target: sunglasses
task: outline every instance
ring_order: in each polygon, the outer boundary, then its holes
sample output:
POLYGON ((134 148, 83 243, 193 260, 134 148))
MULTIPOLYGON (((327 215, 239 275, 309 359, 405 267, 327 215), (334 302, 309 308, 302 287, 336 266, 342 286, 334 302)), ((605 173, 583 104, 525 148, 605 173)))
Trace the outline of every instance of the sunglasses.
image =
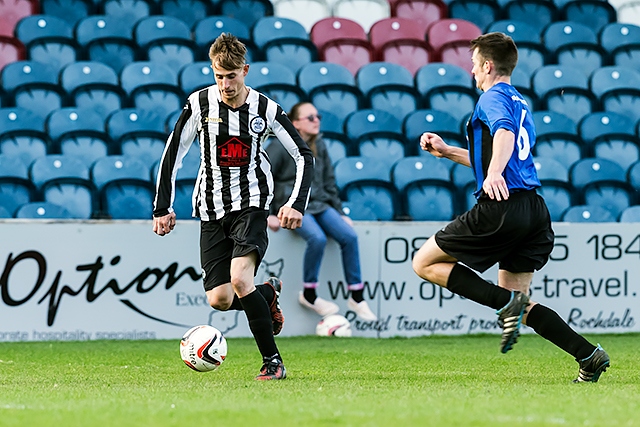
POLYGON ((312 115, 314 114, 312 114, 304 117, 301 117, 297 120, 307 120, 311 122, 316 120, 316 118, 320 121, 322 117, 321 114, 312 115))

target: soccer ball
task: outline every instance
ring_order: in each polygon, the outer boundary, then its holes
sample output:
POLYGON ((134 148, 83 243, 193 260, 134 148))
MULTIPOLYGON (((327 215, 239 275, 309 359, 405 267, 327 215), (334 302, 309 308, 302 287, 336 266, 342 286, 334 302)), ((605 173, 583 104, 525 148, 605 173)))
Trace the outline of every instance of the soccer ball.
POLYGON ((227 354, 227 346, 226 339, 218 329, 208 325, 200 325, 192 328, 187 331, 182 338, 180 344, 180 352, 182 359, 187 366, 196 371, 203 372, 213 371, 218 368, 225 359, 227 354))
POLYGON ((316 325, 316 334, 320 336, 352 337, 352 333, 351 326, 348 320, 343 316, 339 314, 333 314, 325 317, 316 325))

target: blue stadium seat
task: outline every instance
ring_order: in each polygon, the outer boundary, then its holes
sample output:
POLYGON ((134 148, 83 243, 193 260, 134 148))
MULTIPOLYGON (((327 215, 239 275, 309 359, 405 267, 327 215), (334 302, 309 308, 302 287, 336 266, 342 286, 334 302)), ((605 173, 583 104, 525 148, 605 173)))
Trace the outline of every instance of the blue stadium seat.
POLYGON ((568 208, 563 215, 562 221, 567 222, 597 222, 616 222, 616 219, 610 211, 603 207, 595 205, 596 206, 582 205, 575 205, 568 208))
POLYGON ((195 24, 208 16, 213 15, 215 3, 203 0, 160 0, 158 5, 160 14, 168 16, 172 16, 182 20, 189 28, 193 28, 195 24))
POLYGON ((88 166, 98 159, 107 156, 110 150, 111 140, 105 131, 105 119, 95 111, 82 109, 74 107, 69 107, 54 111, 46 118, 46 129, 53 141, 53 150, 58 153, 78 157, 88 166))
POLYGON ((390 171, 391 165, 387 162, 382 162, 378 160, 364 157, 352 156, 338 160, 335 165, 336 184, 340 190, 341 198, 349 203, 353 210, 370 209, 376 214, 376 219, 386 221, 393 220, 399 211, 398 197, 397 192, 390 179, 390 171))
POLYGON ((436 133, 444 139, 447 144, 462 147, 466 147, 466 137, 460 132, 458 120, 446 112, 438 110, 428 109, 421 109, 408 114, 403 122, 403 132, 408 141, 409 147, 415 147, 415 150, 409 149, 409 152, 416 151, 421 155, 428 156, 432 155, 426 152, 419 147, 420 137, 425 132, 429 132, 436 133))
POLYGON ((163 121, 158 118, 155 114, 144 110, 134 109, 125 109, 113 113, 107 120, 107 130, 115 144, 116 148, 115 152, 138 158, 146 164, 150 165, 160 159, 165 146, 168 135, 165 131, 163 121))
POLYGON ((15 217, 23 219, 75 219, 74 215, 62 206, 54 203, 43 201, 33 201, 35 202, 24 203, 16 212, 15 217))
POLYGON ((127 97, 119 82, 118 76, 112 68, 104 63, 93 61, 80 61, 67 65, 60 73, 60 85, 74 105, 82 109, 93 110, 105 118, 113 112, 122 108, 127 105, 127 97))
POLYGON ((637 69, 640 65, 640 21, 635 25, 631 23, 616 22, 606 25, 601 31, 599 39, 603 48, 609 52, 611 62, 616 65, 629 67, 637 69))
POLYGON ((45 118, 52 110, 59 109, 63 104, 65 99, 64 92, 58 84, 57 73, 52 66, 34 61, 20 61, 6 65, 2 70, 0 74, 0 79, 2 82, 2 87, 14 100, 16 106, 30 111, 34 114, 45 118))
POLYGON ((640 158, 640 140, 635 133, 634 122, 626 116, 610 112, 596 112, 585 117, 579 124, 579 132, 585 142, 590 148, 591 152, 596 157, 612 160, 619 164, 626 170, 629 166, 640 158))
POLYGON ((515 20, 503 19, 493 23, 487 28, 487 32, 501 32, 510 36, 516 43, 518 47, 518 63, 515 69, 524 72, 527 76, 531 76, 537 69, 548 63, 549 59, 549 53, 544 45, 541 41, 541 31, 527 22, 515 20))
POLYGON ((219 4, 219 9, 221 14, 227 16, 237 19, 243 22, 248 28, 252 28, 259 19, 265 16, 273 16, 274 12, 272 3, 268 0, 221 0, 219 4))
POLYGON ((433 157, 406 157, 397 161, 392 168, 392 180, 400 195, 404 213, 413 220, 422 221, 448 221, 458 212, 459 208, 457 201, 457 191, 450 180, 450 174, 449 163, 433 157))
POLYGON ((357 150, 357 154, 364 157, 369 157, 376 158, 382 161, 394 162, 405 156, 405 152, 408 145, 402 131, 402 125, 401 121, 391 114, 383 110, 367 109, 362 109, 349 115, 346 120, 344 125, 347 136, 352 141, 357 150))
POLYGON ((473 194, 476 186, 475 177, 471 168, 455 162, 452 166, 450 171, 451 181, 458 190, 458 205, 461 212, 467 211, 477 202, 475 197, 473 194))
POLYGON ((517 44, 519 49, 522 42, 529 43, 540 44, 541 40, 541 33, 537 31, 536 27, 530 24, 526 21, 504 19, 494 21, 488 26, 486 32, 501 32, 511 37, 517 44))
MULTIPOLYGON (((5 207, 0 204, 0 219, 14 218, 13 217, 13 216, 5 207)), ((0 203, 2 203, 1 200, 0 203)))
POLYGON ((9 213, 9 217, 12 217, 20 206, 35 199, 36 195, 35 189, 29 177, 27 165, 18 157, 4 154, 0 154, 0 207, 2 207, 9 213))
POLYGON ((501 17, 501 9, 495 0, 454 0, 448 3, 449 16, 452 18, 463 19, 474 23, 481 29, 486 29, 489 25, 497 20, 501 17))
POLYGON ((608 112, 615 112, 625 115, 635 122, 640 119, 640 73, 635 69, 623 66, 616 66, 604 67, 594 72, 591 79, 591 87, 595 95, 599 97, 604 110, 608 112))
POLYGON ((81 20, 95 13, 96 9, 95 4, 92 0, 41 0, 41 10, 43 14, 57 17, 64 20, 73 27, 81 20))
POLYGON ((589 87, 588 78, 579 68, 565 65, 548 65, 539 69, 534 73, 532 83, 533 89, 540 100, 541 108, 559 112, 578 122, 583 117, 598 109, 598 100, 589 87))
POLYGON ((378 217, 376 213, 370 207, 360 203, 351 203, 347 201, 343 201, 342 204, 343 209, 343 213, 348 216, 355 221, 377 221, 378 217))
POLYGON ((295 74, 303 66, 318 59, 317 48, 311 41, 304 27, 296 21, 286 18, 270 16, 266 16, 261 18, 257 21, 252 29, 253 39, 258 48, 262 50, 266 61, 279 63, 289 67, 295 74))
POLYGON ((366 98, 371 108, 386 111, 394 115, 401 121, 410 113, 419 109, 422 105, 420 95, 415 88, 413 84, 413 77, 409 71, 404 67, 397 64, 385 62, 375 62, 363 66, 358 72, 356 76, 357 85, 366 98))
POLYGON ((125 20, 122 20, 115 16, 94 15, 81 20, 75 28, 76 37, 78 42, 86 51, 87 59, 103 63, 111 67, 118 75, 125 66, 135 61, 139 58, 138 48, 133 39, 133 25, 125 20))
POLYGON ((215 80, 213 75, 213 71, 211 67, 211 63, 208 61, 201 61, 183 66, 180 70, 178 78, 179 85, 185 95, 188 95, 196 91, 215 84, 215 80))
POLYGON ((164 64, 147 61, 138 61, 125 66, 120 75, 121 85, 136 108, 155 113, 163 123, 169 114, 184 106, 184 95, 178 84, 178 71, 164 64))
POLYGON ((25 165, 29 165, 34 159, 46 155, 52 144, 50 137, 45 131, 44 124, 44 118, 34 114, 28 110, 17 107, 7 107, 0 110, 0 154, 19 157, 25 165))
POLYGON ((627 169, 626 176, 627 181, 631 187, 635 189, 638 192, 640 192, 640 161, 634 163, 627 169))
POLYGON ((553 111, 539 111, 533 113, 536 127, 536 143, 533 149, 533 154, 537 157, 548 157, 553 158, 561 162, 568 169, 571 165, 585 156, 585 143, 578 134, 576 123, 571 119, 563 114, 553 111))
POLYGON ((331 111, 341 119, 345 119, 347 115, 362 108, 364 101, 364 96, 355 84, 355 78, 347 68, 341 65, 327 62, 316 62, 308 64, 301 68, 298 74, 298 83, 302 90, 306 92, 311 102, 320 110, 331 111))
POLYGON ((355 153, 356 149, 352 147, 352 142, 344 133, 344 121, 340 119, 336 116, 329 112, 323 111, 318 111, 321 115, 320 130, 331 160, 334 164, 340 159, 355 153))
POLYGON ((256 62, 251 65, 250 70, 245 79, 245 83, 249 86, 263 93, 278 103, 285 111, 289 111, 296 103, 306 100, 307 96, 296 84, 296 78, 294 72, 288 67, 280 63, 274 62, 256 62))
POLYGON ((538 0, 514 0, 507 3, 503 6, 504 15, 506 19, 521 21, 528 23, 540 32, 551 23, 558 20, 558 9, 552 1, 538 0))
POLYGON ((575 67, 581 69, 588 77, 593 72, 604 65, 606 58, 606 52, 600 45, 598 41, 596 32, 592 28, 578 22, 562 21, 556 21, 547 26, 543 32, 543 38, 546 48, 554 55, 556 63, 575 67))
POLYGON ((40 193, 42 200, 66 207, 74 219, 88 219, 92 217, 97 209, 96 189, 90 179, 88 167, 80 159, 70 156, 53 154, 36 159, 30 166, 30 178, 40 193))
POLYGON ((568 21, 579 22, 586 25, 598 34, 606 25, 617 21, 616 10, 608 1, 596 0, 575 0, 564 3, 560 11, 561 15, 568 21))
POLYGON ((171 16, 154 15, 146 18, 142 18, 134 27, 134 38, 143 53, 145 52, 150 62, 162 63, 175 70, 179 70, 183 66, 193 63, 196 58, 196 46, 191 37, 191 32, 186 23, 178 18, 171 16))
POLYGON ((261 60, 261 55, 258 49, 253 42, 249 28, 246 23, 238 19, 227 16, 215 15, 203 19, 196 23, 193 29, 194 40, 200 52, 199 56, 204 59, 209 59, 208 54, 210 46, 219 35, 223 33, 231 33, 244 43, 247 48, 247 60, 250 62, 261 60))
POLYGON ((81 57, 80 47, 73 37, 73 27, 66 21, 60 18, 54 16, 40 15, 33 15, 24 18, 19 22, 15 30, 16 35, 26 47, 30 59, 36 61, 50 64, 54 69, 58 71, 68 64, 74 62, 81 57))
POLYGON ((415 79, 415 85, 418 90, 424 97, 425 106, 432 109, 445 111, 457 119, 459 122, 474 110, 477 99, 477 92, 473 88, 471 75, 460 67, 452 64, 438 63, 433 63, 421 67, 416 74, 415 79))
POLYGON ((129 26, 132 27, 139 21, 155 12, 155 3, 150 0, 100 0, 100 8, 103 14, 117 19, 129 26))
POLYGON ((153 203, 155 195, 154 185, 150 180, 150 168, 144 162, 132 157, 122 155, 105 157, 95 162, 91 169, 91 174, 93 182, 99 190, 101 207, 103 215, 113 219, 152 219, 153 203))
POLYGON ((621 216, 620 214, 619 222, 640 222, 640 205, 633 205, 635 206, 630 206, 622 211, 621 216))
POLYGON ((564 212, 574 204, 574 190, 569 181, 569 175, 568 168, 563 164, 551 157, 536 157, 534 162, 539 180, 543 186, 537 189, 538 193, 545 199, 552 221, 560 221, 564 212))

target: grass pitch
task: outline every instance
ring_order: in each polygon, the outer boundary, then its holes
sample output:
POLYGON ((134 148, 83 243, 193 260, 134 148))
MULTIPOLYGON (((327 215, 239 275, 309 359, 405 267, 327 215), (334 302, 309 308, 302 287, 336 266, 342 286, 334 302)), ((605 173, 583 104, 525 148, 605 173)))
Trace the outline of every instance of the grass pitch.
POLYGON ((578 371, 577 363, 569 356, 537 336, 525 335, 508 355, 499 354, 499 336, 428 337, 405 339, 337 339, 314 337, 278 338, 278 344, 285 358, 289 378, 283 381, 259 382, 253 380, 260 367, 258 352, 252 339, 229 339, 229 357, 216 372, 196 373, 187 368, 179 358, 179 341, 121 341, 0 343, 0 426, 110 427, 115 426, 392 426, 640 426, 640 376, 639 371, 640 335, 591 335, 591 342, 600 342, 611 356, 612 366, 596 384, 571 384, 578 371))

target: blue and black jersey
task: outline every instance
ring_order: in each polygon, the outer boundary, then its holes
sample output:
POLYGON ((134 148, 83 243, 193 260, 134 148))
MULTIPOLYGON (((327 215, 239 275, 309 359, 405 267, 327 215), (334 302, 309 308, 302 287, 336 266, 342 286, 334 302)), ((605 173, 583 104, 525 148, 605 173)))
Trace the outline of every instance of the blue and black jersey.
POLYGON ((493 151, 493 138, 498 129, 503 128, 512 132, 515 136, 515 147, 513 153, 506 166, 503 175, 510 193, 537 188, 541 185, 537 175, 531 151, 535 143, 536 137, 533 115, 522 95, 512 85, 505 83, 498 83, 481 95, 477 103, 473 114, 467 125, 469 155, 471 165, 476 181, 475 198, 487 197, 481 188, 485 179, 493 151))

